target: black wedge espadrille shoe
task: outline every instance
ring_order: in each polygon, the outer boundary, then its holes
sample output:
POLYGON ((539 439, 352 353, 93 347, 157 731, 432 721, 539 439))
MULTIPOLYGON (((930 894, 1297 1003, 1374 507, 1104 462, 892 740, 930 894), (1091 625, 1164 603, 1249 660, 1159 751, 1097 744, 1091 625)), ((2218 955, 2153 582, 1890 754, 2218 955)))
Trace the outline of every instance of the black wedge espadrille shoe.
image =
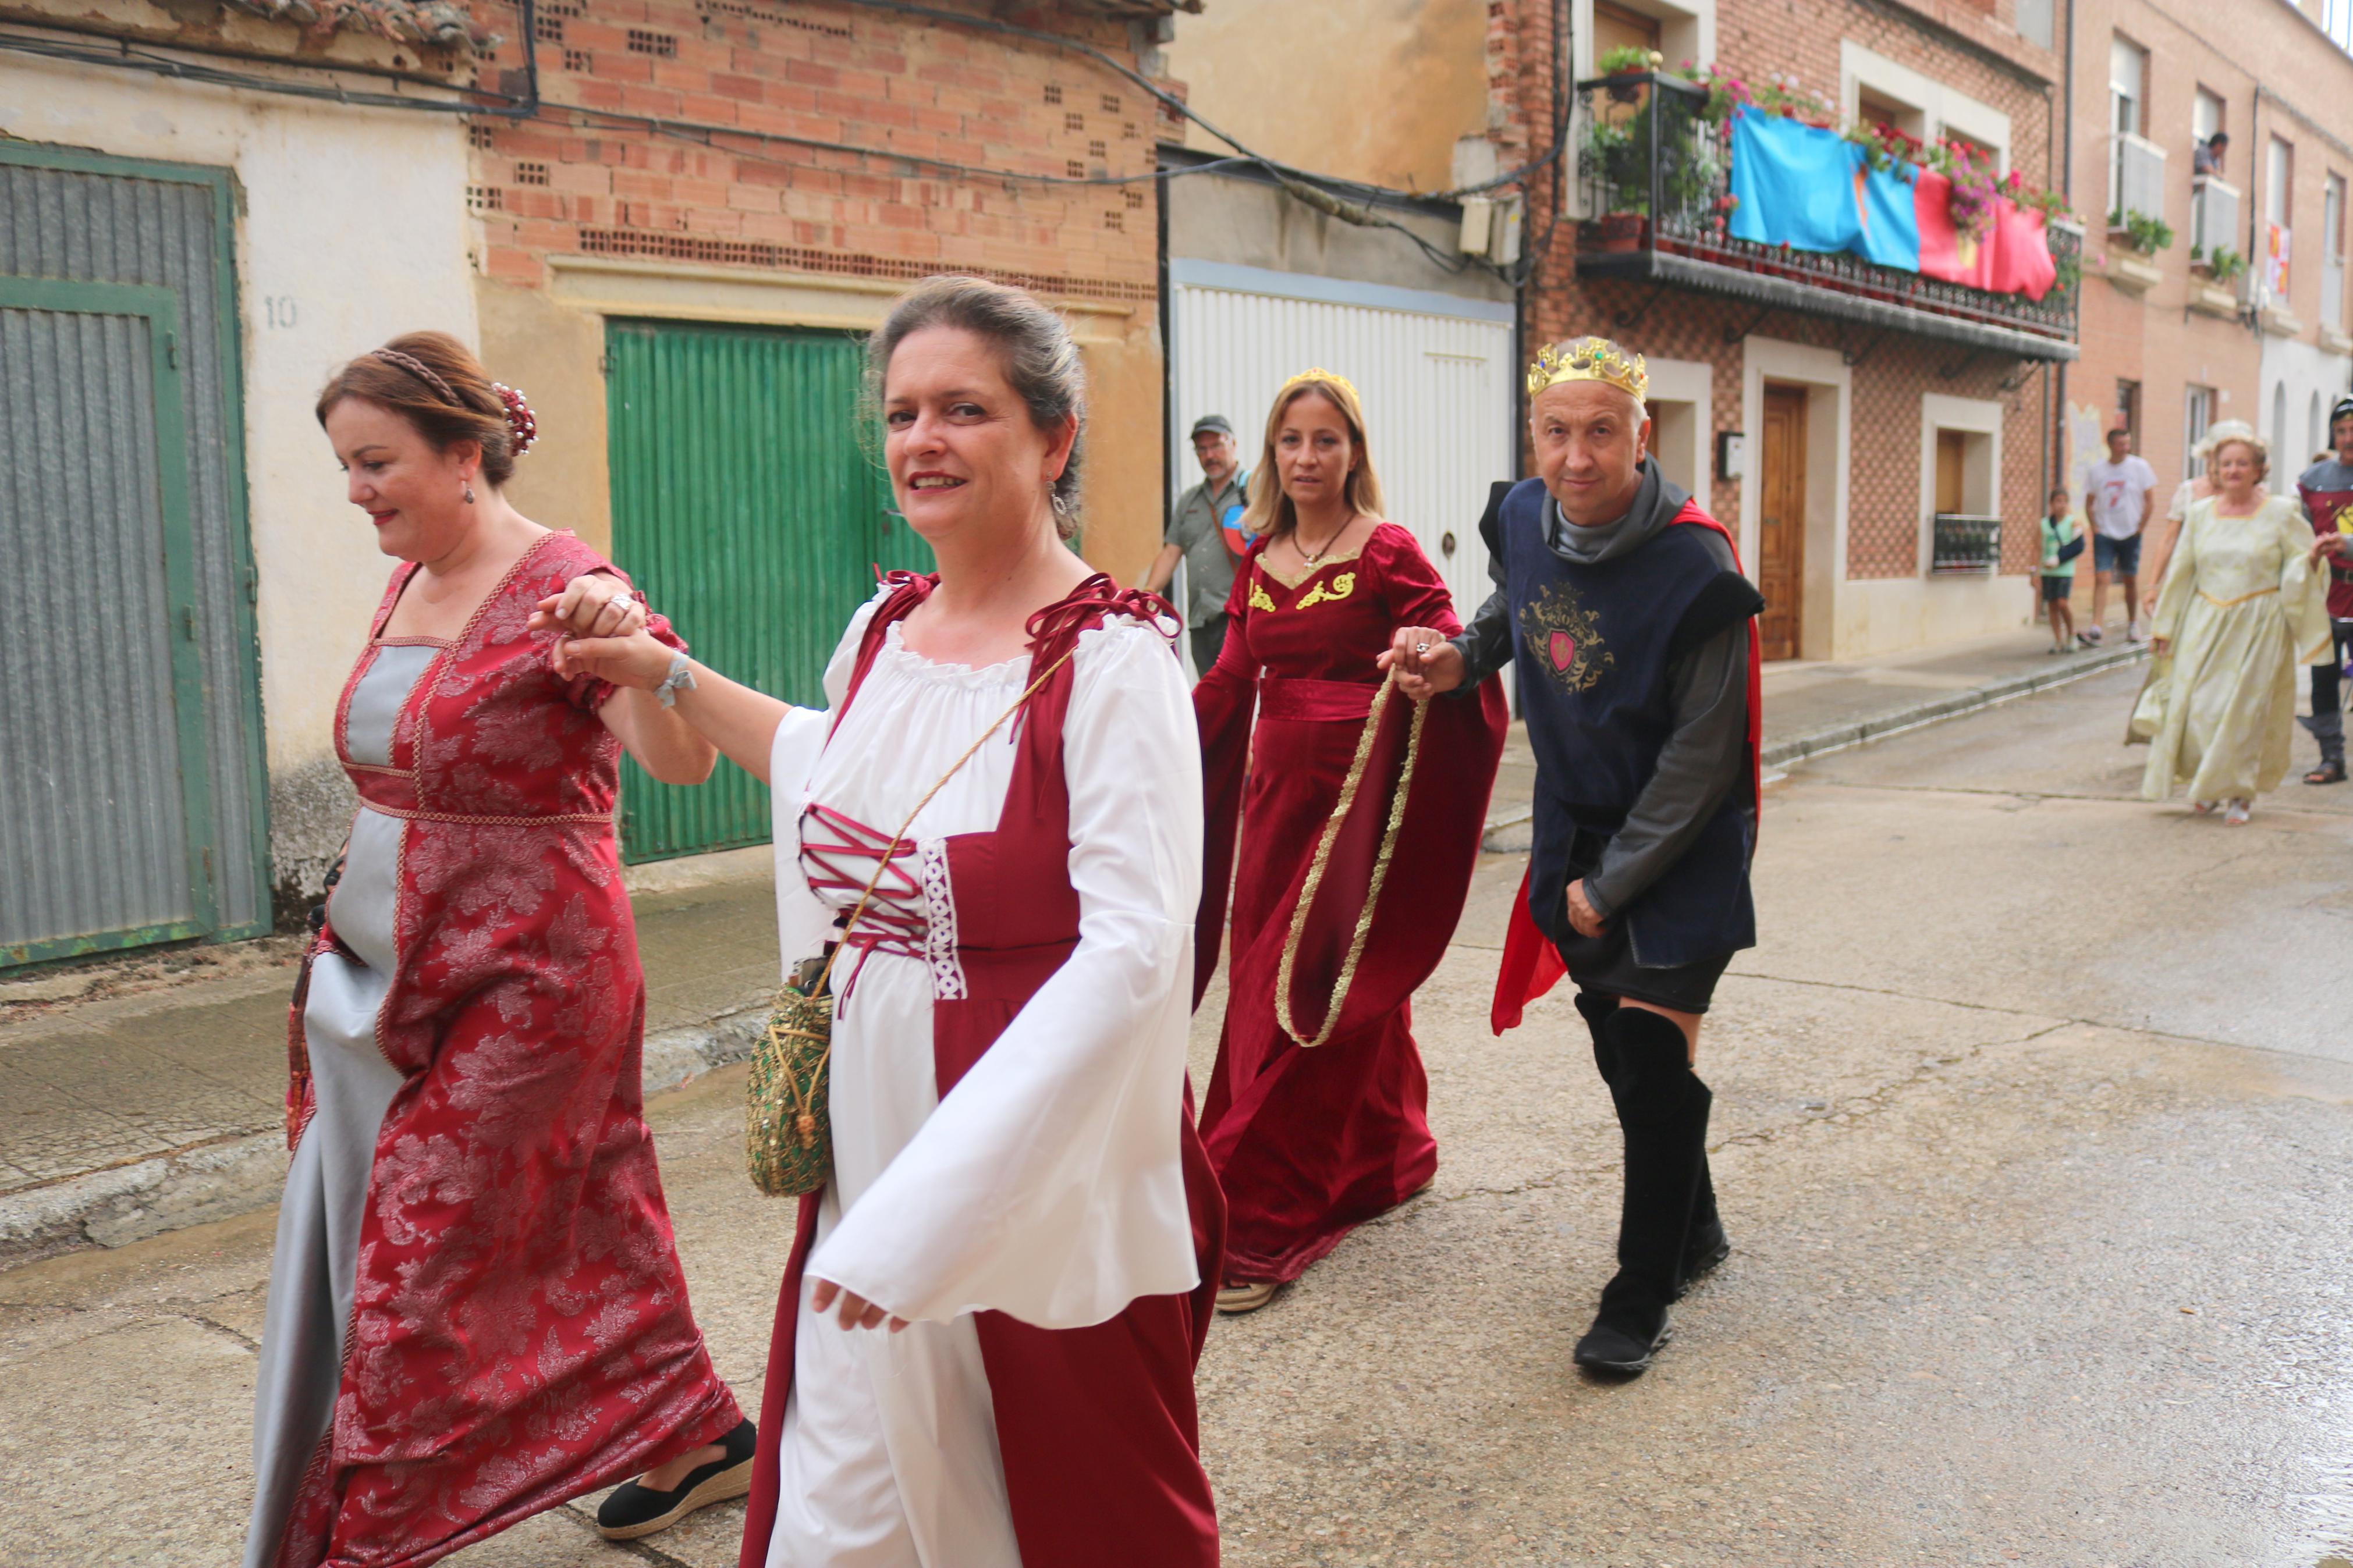
POLYGON ((755 1424, 746 1419, 722 1439, 723 1457, 691 1470, 674 1490, 656 1491, 633 1479, 616 1489, 599 1507, 596 1521, 599 1535, 611 1542, 636 1540, 666 1530, 693 1511, 710 1504, 745 1495, 751 1487, 756 1436, 755 1424))

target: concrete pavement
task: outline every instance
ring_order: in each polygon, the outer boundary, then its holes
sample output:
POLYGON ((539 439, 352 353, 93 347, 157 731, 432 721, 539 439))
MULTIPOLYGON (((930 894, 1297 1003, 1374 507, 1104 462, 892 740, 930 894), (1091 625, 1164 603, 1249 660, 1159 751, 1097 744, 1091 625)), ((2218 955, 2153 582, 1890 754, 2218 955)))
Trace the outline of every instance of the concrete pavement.
MULTIPOLYGON (((1608 1387, 1576 1374, 1567 1352, 1610 1266, 1617 1138, 1573 1012, 1556 995, 1500 1040, 1483 1021, 1515 860, 1488 857, 1454 949, 1415 1005, 1444 1163, 1432 1193, 1358 1233, 1266 1311, 1216 1327, 1201 1373, 1203 1436, 1233 1564, 2181 1564, 2305 1568, 2353 1551, 2353 1032, 2336 1026, 2353 882, 2353 790, 2286 786, 2242 829, 2130 799, 2141 755, 2115 744, 2138 672, 2126 669, 1799 767, 1767 806, 1758 869, 1762 942, 1726 978, 1702 1047, 1717 1108, 1710 1142, 1736 1253, 1678 1311, 1679 1337, 1648 1378, 1608 1387)), ((267 1212, 0 1273, 0 1452, 11 1475, 74 1480, 0 1494, 0 1562, 216 1565, 232 1560, 246 1495, 247 1408, 270 1237, 267 1212)), ((740 1175, 740 1068, 722 1068, 651 1107, 693 1298, 721 1367, 748 1399, 759 1385, 786 1224, 740 1175)), ((584 1502, 453 1558, 461 1568, 585 1568, 632 1560, 588 1533, 584 1502)), ((733 1562, 742 1513, 729 1505, 648 1543, 636 1559, 711 1568, 733 1562)), ((1197 1074, 1215 1044, 1215 1000, 1195 1030, 1197 1074)))

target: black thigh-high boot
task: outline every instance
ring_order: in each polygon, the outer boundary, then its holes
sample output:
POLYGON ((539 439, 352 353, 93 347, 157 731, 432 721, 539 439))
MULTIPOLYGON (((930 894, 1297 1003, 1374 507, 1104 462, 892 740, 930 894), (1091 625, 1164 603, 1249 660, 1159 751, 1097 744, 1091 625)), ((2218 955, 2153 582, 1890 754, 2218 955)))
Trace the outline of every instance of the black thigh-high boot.
POLYGON ((1729 1256, 1731 1246, 1719 1215, 1704 1146, 1706 1110, 1702 1110, 1697 1182, 1679 1279, 1677 1300, 1697 1279, 1713 1270, 1729 1256))
POLYGON ((1644 1372, 1671 1334, 1669 1306, 1680 1293, 1704 1156, 1705 1128, 1712 1096, 1689 1066, 1687 1041, 1674 1021, 1644 1008, 1620 1007, 1602 1025, 1604 1069, 1624 1134, 1625 1178, 1616 1274, 1604 1289, 1597 1318, 1574 1352, 1578 1365, 1629 1376, 1644 1372))
POLYGON ((1605 1028, 1609 1019, 1618 1012, 1621 1005, 1619 997, 1609 993, 1580 991, 1573 998, 1575 1006, 1586 1022, 1591 1036, 1597 1069, 1607 1084, 1611 1075, 1605 1028))
MULTIPOLYGON (((1684 1257, 1680 1269, 1676 1295, 1679 1300, 1690 1284, 1723 1262, 1732 1248, 1720 1217, 1704 1147, 1684 1257)), ((1572 1000, 1590 1031, 1597 1068, 1607 1084, 1612 1072, 1605 1026, 1621 1005, 1620 998, 1605 992, 1578 992, 1572 1000)))

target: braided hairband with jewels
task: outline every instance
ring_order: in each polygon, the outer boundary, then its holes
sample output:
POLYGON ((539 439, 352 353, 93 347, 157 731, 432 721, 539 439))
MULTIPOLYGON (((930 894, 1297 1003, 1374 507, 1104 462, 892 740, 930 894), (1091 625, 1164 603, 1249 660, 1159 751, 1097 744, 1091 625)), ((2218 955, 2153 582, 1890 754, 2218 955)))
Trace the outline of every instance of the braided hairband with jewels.
MULTIPOLYGON (((500 399, 512 436, 512 457, 520 458, 534 444, 538 434, 536 418, 521 389, 494 382, 491 389, 500 399)), ((370 356, 409 372, 435 389, 448 403, 461 408, 468 405, 448 382, 419 358, 397 350, 380 348, 370 351, 370 356)))

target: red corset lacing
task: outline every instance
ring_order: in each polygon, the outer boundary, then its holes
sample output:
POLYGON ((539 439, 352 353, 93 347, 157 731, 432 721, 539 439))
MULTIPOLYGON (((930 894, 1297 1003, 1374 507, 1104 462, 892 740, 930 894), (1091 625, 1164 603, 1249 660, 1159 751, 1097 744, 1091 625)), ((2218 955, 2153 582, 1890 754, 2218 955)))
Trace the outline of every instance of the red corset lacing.
POLYGON ((811 803, 802 817, 800 863, 808 886, 815 893, 844 893, 849 900, 837 918, 837 927, 848 918, 871 879, 874 891, 856 926, 839 940, 856 953, 848 975, 836 988, 845 1008, 867 957, 878 951, 921 960, 925 957, 924 942, 929 931, 922 886, 908 861, 917 853, 914 840, 902 840, 877 880, 876 867, 891 846, 890 837, 822 804, 811 803))

